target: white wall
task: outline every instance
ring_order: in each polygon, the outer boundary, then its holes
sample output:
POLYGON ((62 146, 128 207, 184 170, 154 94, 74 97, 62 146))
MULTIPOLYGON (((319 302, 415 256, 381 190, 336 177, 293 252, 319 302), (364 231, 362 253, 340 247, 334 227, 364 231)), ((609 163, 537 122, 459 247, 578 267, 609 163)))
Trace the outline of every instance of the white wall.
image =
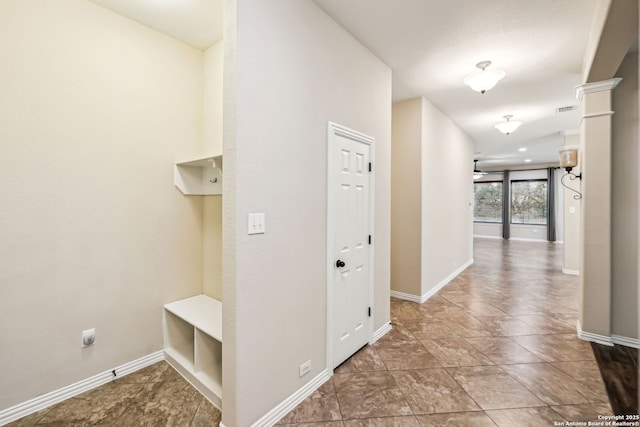
POLYGON ((474 237, 502 238, 502 224, 488 223, 474 222, 473 229, 474 237))
POLYGON ((34 0, 3 0, 0 4, 0 190, 0 361, 3 369, 0 385, 0 410, 162 349, 162 303, 200 293, 202 278, 202 201, 182 196, 173 186, 172 163, 201 151, 202 53, 84 0, 59 0, 51 3, 34 0), (80 348, 81 330, 94 327, 98 333, 95 346, 85 349, 80 348))
POLYGON ((223 294, 225 303, 224 324, 223 423, 229 426, 246 426, 256 421, 326 368, 326 182, 327 122, 331 120, 375 137, 375 280, 374 327, 379 328, 389 321, 389 259, 391 99, 391 70, 380 61, 309 0, 239 0, 226 2, 224 142, 225 163, 223 294), (247 215, 251 212, 265 212, 267 233, 260 235, 246 236, 247 215), (299 364, 312 360, 312 371, 303 378, 299 378, 299 364))
POLYGON ((421 295, 428 293, 473 259, 473 197, 472 176, 473 144, 470 138, 452 121, 424 97, 422 103, 422 268, 422 284, 421 295))

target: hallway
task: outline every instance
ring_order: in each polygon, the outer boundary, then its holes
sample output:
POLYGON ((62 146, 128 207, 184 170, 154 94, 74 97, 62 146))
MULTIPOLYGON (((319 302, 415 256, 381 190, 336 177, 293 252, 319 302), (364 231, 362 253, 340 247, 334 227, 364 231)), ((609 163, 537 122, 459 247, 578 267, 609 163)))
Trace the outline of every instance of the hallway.
POLYGON ((373 345, 364 348, 336 370, 334 377, 281 420, 279 424, 332 427, 383 426, 552 426, 554 422, 598 420, 598 415, 612 415, 600 373, 589 344, 578 339, 575 330, 579 295, 577 277, 561 273, 562 245, 547 243, 475 239, 475 263, 422 305, 392 298, 392 331, 373 345))
MULTIPOLYGON (((475 263, 423 305, 392 299, 392 331, 373 345, 366 347, 337 369, 334 376, 317 391, 281 420, 280 424, 291 426, 353 427, 358 426, 406 427, 435 426, 553 426, 554 422, 597 420, 598 415, 612 415, 609 403, 590 345, 578 339, 575 332, 578 298, 577 277, 560 274, 561 245, 544 243, 477 239, 475 243, 475 263)), ((221 413, 163 361, 9 424, 14 427, 40 425, 141 425, 218 426, 221 413)))

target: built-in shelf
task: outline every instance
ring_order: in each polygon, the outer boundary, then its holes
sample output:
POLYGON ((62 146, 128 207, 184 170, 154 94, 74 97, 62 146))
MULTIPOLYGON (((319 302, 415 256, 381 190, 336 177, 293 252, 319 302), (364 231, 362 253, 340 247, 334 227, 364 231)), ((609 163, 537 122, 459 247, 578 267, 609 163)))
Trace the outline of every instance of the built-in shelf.
POLYGON ((200 295, 164 305, 164 348, 166 360, 204 395, 213 403, 221 409, 222 399, 222 302, 204 295, 200 295))
POLYGON ((174 185, 185 195, 222 195, 222 155, 216 155, 184 161, 175 164, 174 177, 174 185))

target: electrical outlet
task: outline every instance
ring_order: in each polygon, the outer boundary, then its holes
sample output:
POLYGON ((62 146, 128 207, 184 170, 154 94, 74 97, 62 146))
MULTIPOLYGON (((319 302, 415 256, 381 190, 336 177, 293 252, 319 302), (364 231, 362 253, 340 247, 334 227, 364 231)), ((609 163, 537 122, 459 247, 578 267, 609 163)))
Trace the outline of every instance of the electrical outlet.
POLYGON ((92 345, 95 343, 96 333, 95 328, 94 328, 82 331, 82 347, 87 347, 92 345))
POLYGON ((309 372, 311 371, 311 360, 309 360, 300 365, 299 370, 299 376, 301 377, 305 375, 309 372))

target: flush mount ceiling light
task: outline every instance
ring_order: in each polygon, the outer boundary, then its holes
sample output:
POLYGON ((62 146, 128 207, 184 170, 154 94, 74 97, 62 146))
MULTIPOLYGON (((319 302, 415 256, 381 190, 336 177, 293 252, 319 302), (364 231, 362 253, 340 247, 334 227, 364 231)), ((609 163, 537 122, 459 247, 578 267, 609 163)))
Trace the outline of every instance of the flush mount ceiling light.
POLYGON ((507 135, 514 131, 522 125, 522 121, 509 121, 514 115, 506 115, 502 117, 504 117, 506 121, 495 124, 495 128, 507 135))
POLYGON ((482 61, 475 65, 481 70, 466 77, 462 82, 467 85, 472 89, 483 94, 488 90, 494 87, 497 83, 500 80, 505 76, 505 72, 497 69, 486 69, 491 65, 491 61, 482 61))

